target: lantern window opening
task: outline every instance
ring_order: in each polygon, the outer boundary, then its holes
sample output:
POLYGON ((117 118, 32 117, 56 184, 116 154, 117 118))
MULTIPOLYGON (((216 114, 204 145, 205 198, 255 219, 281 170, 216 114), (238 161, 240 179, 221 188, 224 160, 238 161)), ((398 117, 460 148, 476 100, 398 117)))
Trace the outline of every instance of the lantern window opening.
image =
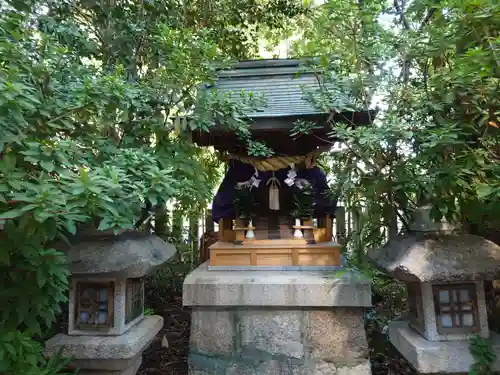
POLYGON ((129 278, 126 282, 126 304, 125 323, 129 323, 140 316, 144 310, 144 285, 143 278, 129 278))
POLYGON ((113 282, 106 283, 98 282, 78 282, 77 286, 76 315, 75 313, 77 329, 88 330, 92 330, 107 329, 113 326, 114 290, 114 286, 113 282))
POLYGON ((422 295, 421 284, 416 282, 407 284, 407 301, 408 305, 410 322, 421 329, 423 329, 425 324, 423 305, 423 299, 422 295))
POLYGON ((475 284, 468 284, 440 285, 433 285, 433 291, 436 316, 437 329, 439 334, 456 333, 472 333, 479 332, 480 328, 479 321, 477 303, 477 292, 475 284))

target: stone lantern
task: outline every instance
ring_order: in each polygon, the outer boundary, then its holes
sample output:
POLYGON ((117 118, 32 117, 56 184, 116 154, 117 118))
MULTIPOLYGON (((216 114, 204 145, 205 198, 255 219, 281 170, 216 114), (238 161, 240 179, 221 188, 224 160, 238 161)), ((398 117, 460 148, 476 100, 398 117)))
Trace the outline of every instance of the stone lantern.
POLYGON ((60 333, 45 342, 45 350, 48 357, 62 348, 62 356, 73 359, 71 365, 81 370, 80 375, 132 375, 136 373, 142 361, 142 353, 156 336, 163 326, 163 318, 159 316, 144 316, 144 276, 171 258, 176 252, 174 247, 155 236, 131 232, 116 236, 112 235, 96 235, 66 249, 71 275, 69 297, 69 318, 67 334, 60 333))
MULTIPOLYGON (((430 207, 423 207, 416 211, 415 218, 408 233, 388 242, 383 248, 369 253, 372 262, 379 268, 391 276, 404 282, 407 288, 409 313, 407 321, 390 322, 389 329, 390 341, 415 368, 419 373, 428 374, 468 373, 473 360, 469 350, 469 339, 476 335, 492 339, 495 351, 500 355, 500 336, 489 330, 484 288, 484 280, 491 280, 500 277, 500 246, 479 236, 461 233, 458 228, 445 222, 433 223, 429 216, 430 207)), ((496 369, 500 370, 500 363, 496 363, 496 369)))

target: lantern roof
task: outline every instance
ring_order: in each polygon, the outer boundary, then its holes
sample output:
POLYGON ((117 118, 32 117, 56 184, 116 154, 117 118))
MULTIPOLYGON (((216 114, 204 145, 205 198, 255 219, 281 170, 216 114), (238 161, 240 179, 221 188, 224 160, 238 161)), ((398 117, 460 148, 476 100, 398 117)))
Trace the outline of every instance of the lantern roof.
POLYGON ((413 232, 399 237, 394 240, 390 240, 383 248, 368 252, 370 260, 381 270, 391 276, 402 281, 411 282, 429 282, 442 283, 464 281, 497 279, 500 275, 500 247, 494 243, 482 237, 469 234, 441 234, 435 233, 413 232))
POLYGON ((101 234, 91 235, 62 248, 67 255, 69 270, 74 275, 102 275, 117 276, 129 278, 145 276, 174 256, 177 248, 158 237, 147 233, 130 232, 119 235, 101 234))
POLYGON ((478 280, 490 280, 500 278, 500 246, 480 236, 463 233, 458 225, 442 220, 435 223, 430 216, 431 206, 424 206, 417 209, 414 213, 409 232, 390 240, 383 248, 368 250, 368 257, 376 267, 394 278, 407 282, 430 282, 441 283, 478 280))

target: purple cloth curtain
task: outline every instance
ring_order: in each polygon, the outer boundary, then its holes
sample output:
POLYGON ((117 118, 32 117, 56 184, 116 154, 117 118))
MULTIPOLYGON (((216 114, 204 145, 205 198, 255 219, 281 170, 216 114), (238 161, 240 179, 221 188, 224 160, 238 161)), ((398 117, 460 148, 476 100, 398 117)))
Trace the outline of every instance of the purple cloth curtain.
MULTIPOLYGON (((248 181, 255 172, 255 168, 249 165, 236 160, 231 160, 229 166, 228 170, 214 198, 212 205, 212 218, 216 223, 221 218, 233 218, 233 210, 232 208, 234 188, 238 182, 248 181)), ((310 169, 303 169, 297 170, 297 178, 303 178, 310 182, 313 188, 314 193, 315 213, 317 217, 329 215, 333 217, 336 207, 336 199, 330 198, 327 194, 329 190, 325 173, 319 167, 315 167, 310 169)), ((268 179, 273 176, 273 172, 259 172, 258 177, 261 180, 259 189, 269 189, 266 185, 268 179)), ((275 171, 275 175, 280 182, 282 187, 286 186, 284 182, 290 167, 275 171)))

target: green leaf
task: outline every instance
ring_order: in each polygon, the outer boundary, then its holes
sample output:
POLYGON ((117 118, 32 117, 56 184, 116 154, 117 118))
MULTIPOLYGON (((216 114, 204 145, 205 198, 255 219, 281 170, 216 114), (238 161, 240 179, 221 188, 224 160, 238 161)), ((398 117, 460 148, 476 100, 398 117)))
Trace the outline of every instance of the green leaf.
MULTIPOLYGON (((5 373, 9 368, 10 366, 10 361, 6 360, 1 360, 0 363, 0 371, 1 373, 5 373)), ((1 348, 0 351, 1 358, 4 358, 3 348, 1 348)))
POLYGON ((0 214, 0 219, 13 219, 22 216, 24 212, 23 211, 22 209, 16 209, 1 213, 0 214))
POLYGON ((41 334, 41 330, 40 325, 35 316, 33 315, 29 315, 25 321, 26 325, 31 331, 34 334, 41 334))
POLYGON ((4 265, 6 266, 10 265, 10 254, 7 248, 5 247, 0 247, 0 265, 4 265))
POLYGON ((2 341, 7 342, 13 341, 15 337, 15 333, 14 330, 3 335, 1 338, 2 341))
POLYGON ((74 235, 74 233, 75 235, 77 230, 76 227, 75 222, 71 220, 66 220, 65 226, 68 231, 69 232, 74 235))
POLYGON ((40 161, 40 164, 42 168, 48 172, 53 172, 55 168, 54 163, 51 161, 40 161))
POLYGON ((22 297, 18 299, 18 303, 16 311, 17 315, 17 323, 19 324, 23 322, 29 311, 30 305, 29 307, 29 302, 28 298, 23 296, 24 297, 22 297))
POLYGON ((55 300, 59 302, 65 302, 67 301, 67 297, 63 294, 61 292, 57 292, 54 297, 55 297, 55 300))
POLYGON ((45 285, 46 281, 46 274, 45 274, 43 269, 39 267, 38 267, 36 271, 36 277, 39 288, 41 288, 45 285))
POLYGON ((38 362, 38 357, 36 355, 32 354, 26 356, 26 362, 32 365, 32 366, 36 366, 38 362))
POLYGON ((28 212, 38 207, 40 205, 36 204, 30 204, 23 206, 18 209, 24 213, 28 212))
POLYGON ((492 195, 495 190, 491 185, 483 184, 481 185, 479 185, 476 190, 477 192, 477 194, 480 199, 484 199, 492 195))
POLYGON ((16 350, 14 346, 10 343, 6 342, 4 342, 4 347, 7 352, 14 357, 16 356, 16 350))
POLYGON ((106 230, 112 227, 112 224, 110 222, 108 218, 105 218, 100 221, 100 223, 98 229, 100 231, 106 230))

